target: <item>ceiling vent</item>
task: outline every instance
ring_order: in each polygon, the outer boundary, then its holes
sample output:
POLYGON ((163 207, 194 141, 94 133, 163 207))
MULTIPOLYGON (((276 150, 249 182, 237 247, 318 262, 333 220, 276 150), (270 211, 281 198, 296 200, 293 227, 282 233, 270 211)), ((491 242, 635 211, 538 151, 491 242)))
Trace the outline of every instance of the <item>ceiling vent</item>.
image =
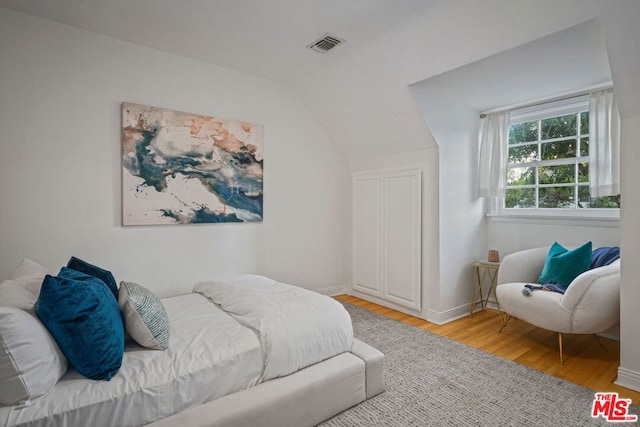
POLYGON ((324 34, 322 37, 308 45, 306 47, 319 53, 325 53, 342 43, 346 41, 345 40, 335 36, 328 34, 324 34))

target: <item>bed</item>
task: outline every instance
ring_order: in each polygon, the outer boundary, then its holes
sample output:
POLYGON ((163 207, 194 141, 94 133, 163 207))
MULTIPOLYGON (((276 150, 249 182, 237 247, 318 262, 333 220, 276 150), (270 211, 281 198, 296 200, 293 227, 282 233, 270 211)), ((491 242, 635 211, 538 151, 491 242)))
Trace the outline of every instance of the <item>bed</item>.
MULTIPOLYGON (((221 280, 202 282, 195 285, 193 293, 160 300, 168 317, 171 334, 170 345, 163 351, 151 350, 127 340, 119 370, 109 381, 89 380, 70 367, 49 392, 28 404, 0 406, 0 426, 137 426, 151 424, 157 426, 247 426, 314 425, 383 391, 384 385, 383 369, 384 357, 380 352, 354 338, 350 319, 344 308, 335 300, 301 288, 280 283, 261 276, 245 275, 221 280)), ((21 305, 2 296, 0 291, 0 304, 21 305)), ((28 298, 18 302, 28 311, 28 298)))

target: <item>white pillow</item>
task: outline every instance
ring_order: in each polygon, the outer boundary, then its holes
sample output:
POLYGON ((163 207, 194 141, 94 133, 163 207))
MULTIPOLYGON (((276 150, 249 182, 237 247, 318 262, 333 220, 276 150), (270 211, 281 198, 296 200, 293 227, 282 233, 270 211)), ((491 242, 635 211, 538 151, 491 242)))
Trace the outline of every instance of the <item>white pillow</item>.
POLYGON ((16 279, 28 277, 33 278, 39 278, 43 279, 45 275, 49 273, 47 269, 41 265, 29 259, 24 258, 21 263, 19 267, 15 270, 11 278, 16 279))
POLYGON ((14 272, 10 280, 6 280, 0 284, 0 306, 8 306, 20 308, 26 310, 30 310, 37 300, 44 277, 48 273, 46 268, 31 260, 25 258, 14 272))
POLYGON ((31 310, 33 307, 39 295, 35 294, 28 289, 18 280, 6 280, 0 284, 0 306, 7 306, 19 308, 25 310, 31 310))
POLYGON ((128 334, 139 344, 144 347, 152 349, 161 350, 168 348, 169 344, 169 320, 164 306, 158 297, 150 291, 137 283, 122 281, 119 289, 118 302, 124 318, 125 328, 128 334))
POLYGON ((44 326, 34 314, 16 307, 0 306, 0 403, 4 405, 29 405, 35 400, 49 393, 67 370, 67 360, 52 337, 44 326))
POLYGON ((45 267, 25 257, 18 268, 14 272, 11 279, 17 281, 22 286, 26 288, 37 296, 39 295, 41 286, 45 275, 52 274, 45 267))

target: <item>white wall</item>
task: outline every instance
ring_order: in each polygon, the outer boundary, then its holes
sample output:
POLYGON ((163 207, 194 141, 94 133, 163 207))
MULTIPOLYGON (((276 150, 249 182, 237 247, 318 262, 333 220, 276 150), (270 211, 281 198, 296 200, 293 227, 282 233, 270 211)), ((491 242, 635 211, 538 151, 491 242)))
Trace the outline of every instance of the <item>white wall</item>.
POLYGON ((640 225, 637 217, 640 210, 640 193, 636 187, 640 179, 640 145, 637 140, 640 133, 640 115, 621 120, 621 191, 623 196, 621 218, 621 312, 620 339, 620 365, 616 383, 640 391, 640 342, 638 331, 638 324, 640 320, 638 305, 640 298, 640 287, 638 283, 640 276, 640 225))
MULTIPOLYGON (((436 1, 401 25, 374 39, 354 55, 333 66, 320 68, 315 75, 305 76, 298 87, 335 142, 346 154, 350 162, 363 157, 375 157, 436 147, 436 142, 424 129, 424 125, 406 86, 577 24, 596 19, 602 23, 606 37, 606 47, 622 117, 636 117, 640 108, 640 56, 634 54, 640 42, 640 32, 636 23, 639 14, 640 4, 637 0, 495 0, 484 2, 474 0, 436 1)), ((623 236, 621 244, 623 255, 634 266, 624 267, 623 261, 622 293, 636 298, 623 300, 621 319, 622 325, 621 347, 623 370, 635 380, 635 389, 640 389, 640 360, 636 356, 640 350, 640 339, 631 331, 640 321, 640 313, 633 302, 640 300, 636 284, 639 271, 635 271, 640 252, 637 242, 640 225, 635 219, 639 207, 637 191, 623 189, 622 222, 620 230, 564 227, 531 227, 532 241, 547 240, 553 235, 570 244, 579 236, 590 234, 595 242, 610 243, 623 236)), ((628 139, 632 147, 623 148, 623 179, 634 184, 640 180, 636 142, 628 139)), ((439 229, 440 235, 429 235, 429 252, 436 258, 436 266, 453 255, 440 245, 440 241, 451 237, 447 229, 439 229)), ((440 295, 451 283, 444 274, 439 274, 439 280, 428 284, 428 295, 440 295)), ((465 300, 452 301, 449 307, 444 306, 441 299, 434 297, 428 303, 435 310, 454 309, 465 300)), ((513 224, 491 224, 492 235, 508 235, 513 224)), ((501 237, 486 243, 498 245, 508 252, 517 247, 508 245, 501 237)), ((440 203, 437 193, 427 204, 435 205, 440 203)), ((452 213, 438 208, 444 216, 452 213)))
POLYGON ((491 249, 498 249, 502 258, 510 253, 529 248, 549 246, 556 241, 565 246, 579 246, 588 241, 592 241, 594 248, 605 246, 620 246, 620 229, 617 223, 609 225, 603 224, 598 225, 595 220, 593 225, 572 225, 568 222, 558 223, 552 223, 542 220, 538 222, 530 220, 525 221, 511 220, 503 220, 489 219, 488 224, 488 232, 487 247, 491 249))
POLYGON ((478 2, 474 0, 437 1, 396 27, 374 39, 353 55, 337 63, 322 68, 296 85, 335 143, 352 163, 369 158, 383 158, 401 153, 430 150, 438 155, 439 177, 435 183, 440 189, 425 203, 438 211, 439 225, 426 239, 437 270, 424 272, 428 277, 438 276, 438 280, 428 282, 425 294, 432 296, 427 302, 431 320, 455 317, 470 300, 471 261, 485 253, 485 235, 480 203, 472 199, 473 152, 466 150, 475 144, 468 128, 451 133, 448 137, 451 145, 446 147, 434 139, 408 89, 409 85, 593 18, 598 13, 599 1, 579 1, 531 0, 478 2), (457 168, 461 169, 457 179, 453 171, 457 168))
POLYGON ((135 280, 163 295, 188 292, 195 281, 235 273, 257 272, 317 290, 337 291, 344 285, 346 163, 307 109, 288 86, 9 11, 0 8, 0 192, 3 201, 0 207, 0 280, 9 276, 23 257, 29 257, 56 271, 72 254, 111 269, 118 280, 135 280), (196 113, 244 120, 264 125, 265 151, 264 223, 255 224, 216 224, 121 227, 120 103, 127 101, 196 113))
POLYGON ((477 196, 476 188, 477 164, 477 114, 464 116, 459 114, 459 129, 436 136, 439 145, 440 161, 439 203, 440 215, 440 304, 433 308, 434 313, 430 320, 444 322, 468 314, 473 274, 471 264, 480 259, 486 259, 483 203, 477 196))
POLYGON ((477 167, 480 112, 496 107, 531 101, 612 81, 602 34, 598 20, 591 20, 586 22, 412 84, 410 90, 439 147, 440 177, 440 270, 441 274, 440 293, 443 297, 438 306, 432 306, 439 312, 431 317, 449 320, 467 312, 469 300, 469 288, 473 275, 471 263, 479 259, 486 259, 488 249, 498 249, 503 256, 514 251, 537 246, 549 246, 556 240, 567 245, 576 245, 592 239, 596 245, 619 245, 619 228, 615 227, 587 226, 570 226, 541 221, 521 221, 517 223, 486 219, 482 200, 477 197, 477 167), (533 69, 529 64, 534 58, 537 66, 533 69))
POLYGON ((640 194, 637 190, 637 184, 640 180, 640 146, 637 141, 640 130, 640 55, 634 54, 640 45, 640 30, 636 24, 640 13, 640 3, 636 0, 617 0, 613 8, 609 2, 602 9, 607 48, 621 119, 621 192, 622 196, 621 215, 621 303, 620 354, 621 364, 618 371, 617 383, 640 391, 640 336, 637 332, 637 326, 640 322, 640 311, 637 304, 640 299, 640 288, 637 281, 640 276, 640 240, 640 223, 637 218, 640 207, 640 194))
MULTIPOLYGON (((161 290, 175 285, 186 291, 195 279, 225 272, 256 270, 304 278, 307 287, 324 287, 342 283, 344 276, 337 264, 345 261, 346 236, 338 211, 349 211, 346 199, 344 163, 305 109, 286 87, 226 70, 0 10, 0 195, 0 278, 6 277, 24 255, 56 268, 73 252, 112 266, 121 277, 153 282, 161 290), (238 225, 123 228, 118 225, 120 208, 118 106, 122 100, 264 123, 267 158, 265 168, 265 223, 258 225, 238 225), (289 165, 286 158, 307 159, 306 155, 320 157, 296 168, 300 178, 269 165, 289 165), (284 228, 285 217, 295 219, 296 229, 284 228), (313 196, 302 191, 303 187, 319 192, 313 196), (300 125, 288 119, 303 116, 300 125), (93 163, 79 162, 93 155, 93 163), (314 256, 305 256, 310 247, 314 256)), ((442 156, 406 89, 411 84, 594 18, 602 21, 611 69, 626 132, 636 132, 623 139, 623 200, 621 229, 623 260, 621 333, 622 371, 640 388, 640 341, 633 331, 640 318, 634 302, 640 299, 637 288, 640 224, 635 219, 640 203, 634 184, 640 180, 636 117, 640 108, 640 56, 635 55, 640 38, 636 23, 640 5, 637 0, 490 0, 438 1, 335 66, 318 68, 316 74, 302 77, 296 87, 333 141, 350 161, 427 149, 442 156)), ((452 283, 439 273, 440 260, 453 256, 439 242, 451 236, 429 226, 427 252, 431 258, 427 293, 435 310, 454 309, 465 300, 450 301, 445 308, 439 295, 452 283)), ((440 208, 437 188, 425 203, 438 222, 440 208)), ((428 168, 437 172, 440 166, 437 161, 428 168)), ((559 230, 548 228, 549 236, 559 230)))
MULTIPOLYGON (((640 106, 640 56, 634 54, 640 44, 640 31, 636 24, 640 11, 638 0, 562 0, 494 0, 487 2, 458 0, 437 2, 398 27, 372 41, 354 56, 333 67, 319 70, 316 76, 310 76, 300 88, 338 146, 343 148, 350 162, 362 157, 374 157, 434 147, 445 139, 424 132, 422 120, 406 90, 409 85, 581 23, 596 19, 603 27, 607 54, 626 137, 622 141, 623 200, 621 229, 537 224, 523 228, 531 234, 529 241, 526 234, 520 234, 513 243, 506 243, 515 225, 506 223, 491 223, 485 230, 493 236, 486 245, 495 245, 507 252, 554 238, 570 244, 580 243, 587 234, 597 245, 615 244, 621 237, 622 263, 621 354, 620 383, 640 390, 640 340, 635 330, 640 318, 636 303, 640 298, 638 285, 640 250, 638 240, 640 225, 636 219, 640 204, 640 195, 633 189, 640 180, 638 133, 638 114, 640 106)), ((428 235, 430 253, 436 258, 438 280, 427 284, 427 294, 438 296, 428 300, 429 307, 443 315, 468 301, 462 290, 452 291, 450 300, 444 297, 450 286, 461 286, 454 270, 447 271, 445 264, 456 257, 456 245, 446 246, 443 241, 457 239, 456 229, 443 224, 443 216, 460 214, 450 207, 438 207, 440 214, 438 235, 428 235)), ((439 148, 440 191, 448 190, 442 170, 456 163, 446 163, 448 155, 442 144, 439 148)), ((439 193, 425 203, 432 206, 443 202, 439 193)), ((467 268, 462 261, 459 275, 467 268)), ((469 219, 476 221, 473 208, 469 219)))
POLYGON ((483 205, 476 192, 477 162, 477 138, 479 119, 477 113, 456 103, 450 104, 446 98, 430 95, 427 90, 418 93, 412 86, 411 91, 422 114, 438 145, 438 182, 437 205, 439 210, 438 239, 438 258, 439 286, 437 292, 431 291, 430 294, 437 293, 438 299, 429 301, 427 320, 437 323, 444 323, 468 314, 473 274, 471 264, 480 259, 486 258, 486 238, 483 205))

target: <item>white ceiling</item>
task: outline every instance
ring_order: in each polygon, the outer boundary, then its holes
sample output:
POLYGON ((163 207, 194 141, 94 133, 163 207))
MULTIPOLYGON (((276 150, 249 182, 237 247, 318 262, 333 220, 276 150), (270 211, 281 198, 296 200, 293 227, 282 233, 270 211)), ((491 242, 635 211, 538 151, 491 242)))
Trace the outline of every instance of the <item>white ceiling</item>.
POLYGON ((317 69, 352 53, 368 41, 383 33, 406 17, 431 4, 434 0, 153 0, 0 0, 0 6, 149 47, 283 82, 299 82, 311 77, 317 69), (327 32, 346 39, 348 41, 325 54, 310 51, 306 46, 327 32))

